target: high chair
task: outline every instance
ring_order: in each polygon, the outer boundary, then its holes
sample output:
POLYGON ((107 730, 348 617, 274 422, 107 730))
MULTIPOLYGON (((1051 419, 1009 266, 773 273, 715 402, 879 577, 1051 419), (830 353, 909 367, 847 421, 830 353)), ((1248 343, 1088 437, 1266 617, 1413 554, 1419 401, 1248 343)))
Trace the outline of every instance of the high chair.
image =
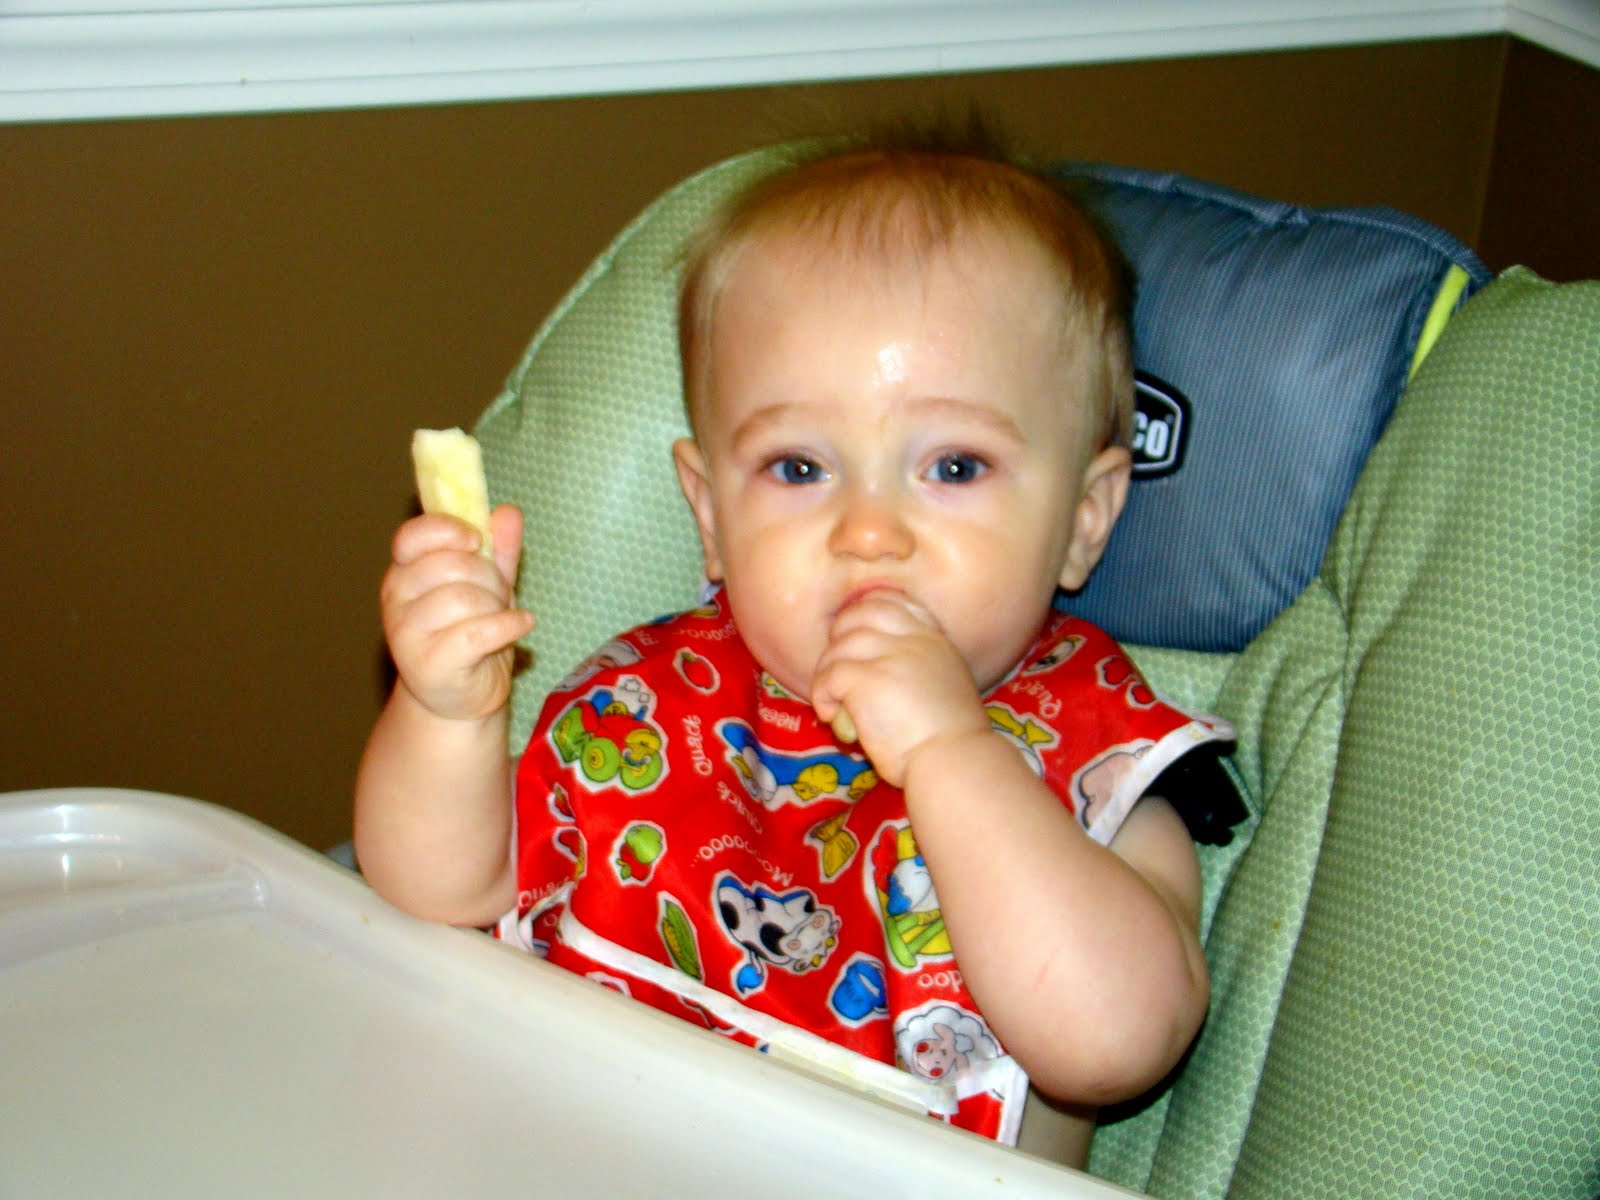
MULTIPOLYGON (((1516 268, 1494 280, 1468 249, 1441 231, 1389 209, 1300 209, 1169 174, 1064 163, 1128 251, 1141 280, 1135 320, 1140 387, 1136 483, 1111 547, 1086 590, 1064 602, 1127 643, 1159 692, 1228 717, 1240 734, 1229 766, 1249 816, 1201 846, 1213 1005, 1200 1039, 1167 1088, 1107 1116, 1090 1159, 1093 1173, 1158 1197, 1596 1197, 1600 1188, 1600 825, 1591 814, 1600 786, 1600 282, 1555 286, 1516 268)), ((543 326, 479 426, 494 498, 519 502, 527 516, 520 599, 541 617, 514 699, 513 742, 520 749, 545 691, 615 631, 695 603, 701 557, 670 466, 669 442, 684 433, 673 320, 678 246, 709 204, 773 164, 766 151, 715 165, 665 194, 616 238, 543 326)))

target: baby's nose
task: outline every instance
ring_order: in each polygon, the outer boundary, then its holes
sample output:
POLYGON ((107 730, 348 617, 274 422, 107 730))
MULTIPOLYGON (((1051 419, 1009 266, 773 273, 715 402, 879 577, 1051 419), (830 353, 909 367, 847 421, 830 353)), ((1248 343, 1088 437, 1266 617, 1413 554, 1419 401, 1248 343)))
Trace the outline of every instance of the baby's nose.
POLYGON ((866 560, 907 557, 913 549, 913 536, 898 507, 891 498, 870 494, 857 494, 846 499, 830 538, 829 550, 836 555, 866 560))

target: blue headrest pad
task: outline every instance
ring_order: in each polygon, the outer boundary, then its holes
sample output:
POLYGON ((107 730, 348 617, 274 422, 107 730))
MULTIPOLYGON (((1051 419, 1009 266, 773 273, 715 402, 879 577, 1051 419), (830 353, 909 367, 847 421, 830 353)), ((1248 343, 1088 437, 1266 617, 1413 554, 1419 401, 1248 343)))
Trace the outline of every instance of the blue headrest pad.
POLYGON ((1141 417, 1135 482, 1107 552, 1085 588, 1060 603, 1127 642, 1212 651, 1241 649, 1311 581, 1360 470, 1402 391, 1426 319, 1453 265, 1467 272, 1469 292, 1491 278, 1482 263, 1457 239, 1409 215, 1381 208, 1310 209, 1261 199, 1176 175, 1076 162, 1061 168, 1121 244, 1139 278, 1134 324, 1136 366, 1141 376, 1141 417))

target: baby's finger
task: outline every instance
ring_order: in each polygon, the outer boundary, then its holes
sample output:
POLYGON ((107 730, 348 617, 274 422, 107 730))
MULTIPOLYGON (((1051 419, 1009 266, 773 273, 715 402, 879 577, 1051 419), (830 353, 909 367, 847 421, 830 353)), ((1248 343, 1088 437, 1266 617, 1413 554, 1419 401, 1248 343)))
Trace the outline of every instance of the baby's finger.
POLYGON ((833 727, 835 733, 842 742, 853 742, 859 740, 858 736, 844 737, 844 733, 857 733, 856 727, 846 708, 851 687, 861 682, 863 662, 849 655, 840 654, 835 647, 831 647, 818 663, 813 678, 811 704, 819 719, 833 727), (848 728, 841 728, 837 725, 841 718, 848 722, 848 728))
POLYGON ((943 644, 944 638, 937 626, 928 624, 903 610, 841 614, 829 631, 829 641, 818 661, 816 671, 820 674, 832 665, 857 664, 866 666, 892 659, 921 653, 923 648, 943 644))
POLYGON ((489 657, 513 645, 533 629, 534 617, 527 609, 505 609, 494 613, 465 620, 453 628, 469 658, 479 660, 489 657))
POLYGON ((529 632, 533 623, 532 614, 526 610, 481 603, 482 591, 475 596, 466 588, 443 588, 429 592, 399 614, 386 632, 392 655, 404 673, 414 673, 419 684, 422 680, 446 680, 473 669, 481 661, 498 653, 529 632))
POLYGON ((508 611, 506 600, 493 590, 473 581, 454 579, 422 590, 406 601, 388 606, 394 615, 396 626, 403 625, 426 635, 436 633, 463 622, 508 611))
POLYGON ((511 588, 493 564, 474 552, 456 549, 436 551, 405 563, 394 562, 386 572, 380 587, 380 602, 385 614, 396 613, 413 605, 427 595, 441 589, 460 589, 473 598, 476 611, 491 611, 505 608, 512 602, 511 588))
POLYGON ((420 638, 412 646, 395 646, 394 660, 402 682, 419 701, 437 715, 454 718, 478 718, 498 710, 504 704, 512 673, 511 645, 528 630, 532 615, 520 610, 507 610, 465 620, 420 638))
POLYGON ((901 592, 878 588, 847 605, 836 614, 831 632, 836 639, 858 630, 870 629, 893 635, 905 635, 940 627, 931 612, 917 601, 901 592))
POLYGON ((413 562, 426 555, 441 550, 450 550, 477 553, 482 536, 469 524, 457 518, 442 514, 424 514, 404 522, 395 533, 391 546, 391 554, 394 562, 402 564, 413 562))

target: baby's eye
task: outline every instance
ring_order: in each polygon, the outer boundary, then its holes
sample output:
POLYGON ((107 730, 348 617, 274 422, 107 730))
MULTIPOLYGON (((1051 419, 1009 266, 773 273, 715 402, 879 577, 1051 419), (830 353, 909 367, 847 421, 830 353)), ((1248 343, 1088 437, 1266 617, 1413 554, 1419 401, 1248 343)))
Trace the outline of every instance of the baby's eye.
POLYGON ((801 455, 789 455, 776 460, 767 467, 768 473, 781 482, 792 485, 810 484, 822 481, 827 474, 819 464, 801 455))
POLYGON ((929 467, 925 477, 934 482, 960 484, 972 482, 989 470, 989 464, 975 455, 957 452, 942 455, 929 467))

